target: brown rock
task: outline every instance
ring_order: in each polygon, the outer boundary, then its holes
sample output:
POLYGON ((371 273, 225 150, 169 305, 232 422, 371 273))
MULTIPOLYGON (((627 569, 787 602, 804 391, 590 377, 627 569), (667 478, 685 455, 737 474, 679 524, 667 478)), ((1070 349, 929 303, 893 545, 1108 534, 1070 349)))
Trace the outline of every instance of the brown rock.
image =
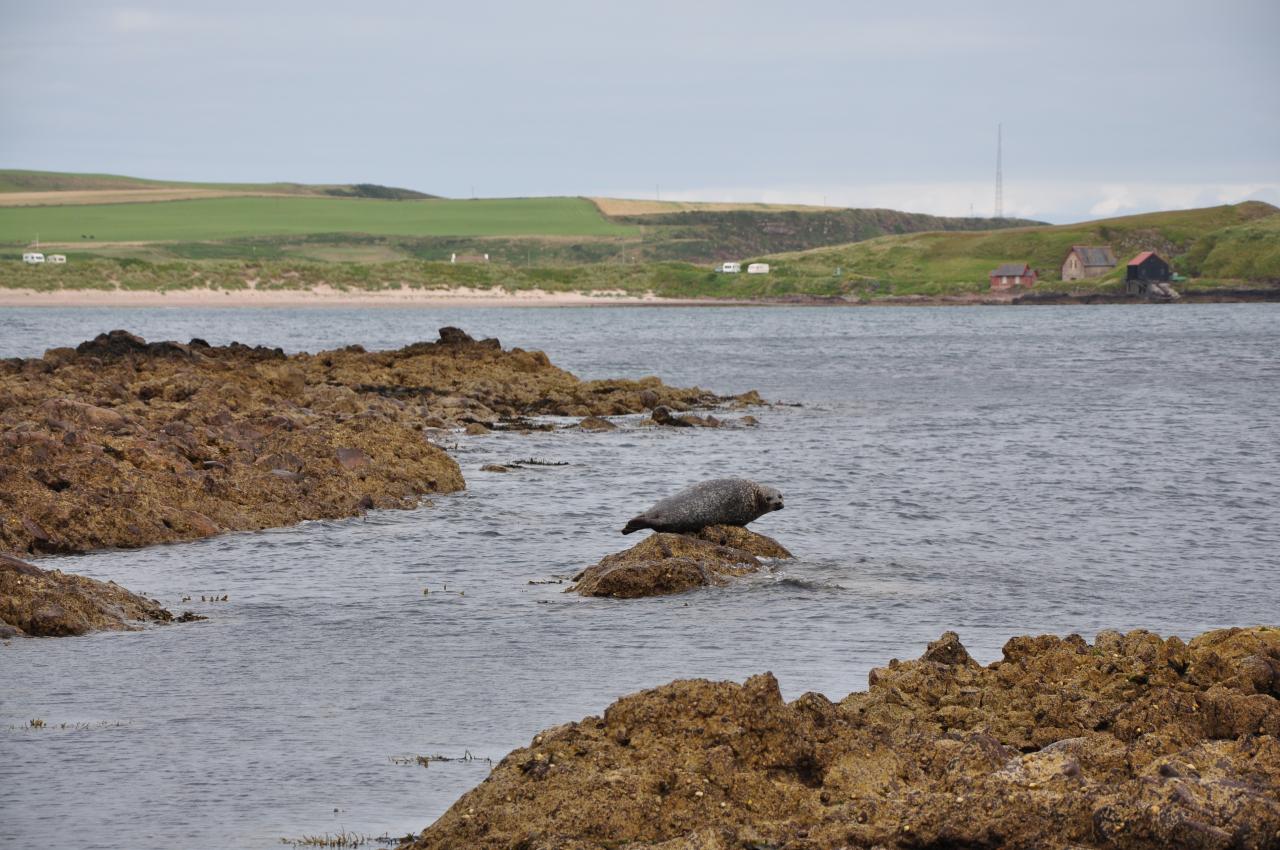
POLYGON ((339 463, 343 468, 353 471, 366 468, 372 463, 371 459, 363 450, 356 448, 351 448, 341 447, 336 450, 336 456, 339 463))
MULTIPOLYGON (((57 398, 46 401, 38 408, 50 422, 59 425, 64 422, 75 423, 85 427, 107 430, 118 430, 127 427, 127 420, 117 411, 63 398, 57 398)), ((70 430, 64 427, 59 430, 70 430)))
POLYGON ((585 431, 611 431, 616 430, 618 426, 606 419, 595 416, 589 416, 584 418, 578 423, 578 427, 585 431))
POLYGON ((979 667, 951 632, 931 644, 923 659, 881 667, 866 690, 835 704, 812 692, 786 704, 768 673, 744 683, 681 681, 620 699, 599 716, 549 729, 512 753, 407 848, 414 850, 524 848, 539 850, 613 847, 619 850, 770 847, 815 850, 846 848, 1215 848, 1275 849, 1280 843, 1280 702, 1256 691, 1257 659, 1280 659, 1280 628, 1212 631, 1183 646, 1142 631, 1108 637, 1091 646, 1078 637, 1014 638, 1001 662, 979 667), (1209 699, 1229 714, 1251 716, 1258 726, 1229 732, 1217 725, 1221 716, 1202 709, 1209 699), (1179 645, 1201 678, 1195 681, 1168 665, 1179 645))
POLYGON ((511 467, 498 464, 486 464, 481 467, 481 471, 500 473, 506 473, 511 471, 511 467))
POLYGON ((725 584, 727 579, 759 571, 763 566, 757 557, 790 558, 786 549, 772 539, 738 527, 712 526, 690 535, 659 533, 653 534, 629 549, 609 556, 575 576, 575 585, 568 590, 587 596, 634 598, 678 593, 704 586, 725 584))
POLYGON ((658 406, 652 410, 651 421, 655 424, 668 427, 722 427, 722 421, 711 415, 701 416, 690 414, 674 414, 666 406, 658 406))
POLYGON ((481 423, 475 422, 467 424, 464 429, 465 434, 474 436, 487 434, 491 433, 491 429, 481 423))
POLYGON ((742 526, 716 525, 706 527, 687 536, 744 551, 758 557, 785 559, 793 557, 791 553, 773 538, 751 531, 742 526))
POLYGON ((225 530, 248 530, 358 514, 365 497, 379 508, 414 506, 422 496, 464 487, 458 464, 424 437, 424 428, 483 422, 523 422, 540 415, 603 417, 644 411, 642 395, 675 411, 722 404, 727 400, 697 388, 667 387, 656 379, 583 381, 551 364, 543 352, 502 350, 496 339, 476 341, 462 331, 443 330, 440 342, 418 343, 393 352, 368 352, 358 345, 309 356, 260 346, 152 343, 121 330, 103 334, 75 349, 52 349, 45 359, 4 361, 0 383, 0 548, 16 552, 82 551, 189 539, 225 530))
POLYGON ((99 629, 136 630, 138 621, 169 622, 173 616, 156 602, 129 592, 112 583, 104 583, 86 577, 45 570, 7 555, 0 554, 0 636, 28 635, 33 636, 56 636, 77 635, 99 629))

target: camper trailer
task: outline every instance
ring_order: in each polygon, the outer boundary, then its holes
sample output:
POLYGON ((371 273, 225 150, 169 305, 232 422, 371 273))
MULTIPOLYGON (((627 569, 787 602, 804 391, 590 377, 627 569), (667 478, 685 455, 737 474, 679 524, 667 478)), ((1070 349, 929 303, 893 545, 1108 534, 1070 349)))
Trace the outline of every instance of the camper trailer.
POLYGON ((770 270, 769 264, 765 263, 753 263, 748 266, 747 271, 748 274, 768 274, 770 270))
POLYGON ((715 267, 715 272, 726 273, 740 273, 741 269, 741 264, 738 262, 724 262, 715 267))
POLYGON ((47 262, 53 264, 65 264, 67 260, 66 255, 56 254, 51 254, 47 256, 47 262))
POLYGON ((45 261, 45 257, 43 253, 37 252, 25 252, 22 257, 24 263, 31 264, 43 264, 45 261))

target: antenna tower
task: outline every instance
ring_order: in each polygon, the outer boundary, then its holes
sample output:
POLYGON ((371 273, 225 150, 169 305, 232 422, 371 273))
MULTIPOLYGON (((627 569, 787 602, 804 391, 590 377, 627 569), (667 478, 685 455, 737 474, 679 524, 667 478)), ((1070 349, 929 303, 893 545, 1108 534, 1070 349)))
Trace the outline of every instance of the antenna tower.
POLYGON ((995 180, 994 213, 994 217, 998 219, 1003 218, 1003 189, 1002 166, 1002 124, 998 124, 997 141, 996 175, 995 180))

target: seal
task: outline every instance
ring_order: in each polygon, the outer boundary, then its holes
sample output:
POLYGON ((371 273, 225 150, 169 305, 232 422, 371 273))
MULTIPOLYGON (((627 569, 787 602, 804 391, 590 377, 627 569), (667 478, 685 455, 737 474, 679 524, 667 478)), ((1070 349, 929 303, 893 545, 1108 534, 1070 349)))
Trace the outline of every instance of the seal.
POLYGON ((630 520, 622 530, 623 535, 645 528, 661 532, 693 532, 712 525, 744 526, 766 513, 783 509, 783 496, 778 490, 746 479, 724 478, 698 483, 658 502, 646 511, 630 520))

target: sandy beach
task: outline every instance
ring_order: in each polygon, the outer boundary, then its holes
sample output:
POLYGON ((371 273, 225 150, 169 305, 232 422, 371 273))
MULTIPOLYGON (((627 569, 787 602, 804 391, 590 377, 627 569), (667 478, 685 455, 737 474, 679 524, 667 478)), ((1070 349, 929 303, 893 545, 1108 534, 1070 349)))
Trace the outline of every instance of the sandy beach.
POLYGON ((619 290, 581 292, 553 292, 541 290, 520 290, 457 288, 427 290, 406 288, 362 291, 346 291, 327 286, 319 286, 309 289, 287 290, 235 290, 190 289, 163 291, 72 289, 48 291, 0 288, 0 307, 37 307, 52 306, 75 307, 143 307, 164 306, 187 307, 286 307, 309 306, 360 307, 393 306, 457 307, 462 306, 509 307, 633 306, 722 304, 727 302, 698 299, 670 299, 647 293, 643 296, 630 295, 619 290))

